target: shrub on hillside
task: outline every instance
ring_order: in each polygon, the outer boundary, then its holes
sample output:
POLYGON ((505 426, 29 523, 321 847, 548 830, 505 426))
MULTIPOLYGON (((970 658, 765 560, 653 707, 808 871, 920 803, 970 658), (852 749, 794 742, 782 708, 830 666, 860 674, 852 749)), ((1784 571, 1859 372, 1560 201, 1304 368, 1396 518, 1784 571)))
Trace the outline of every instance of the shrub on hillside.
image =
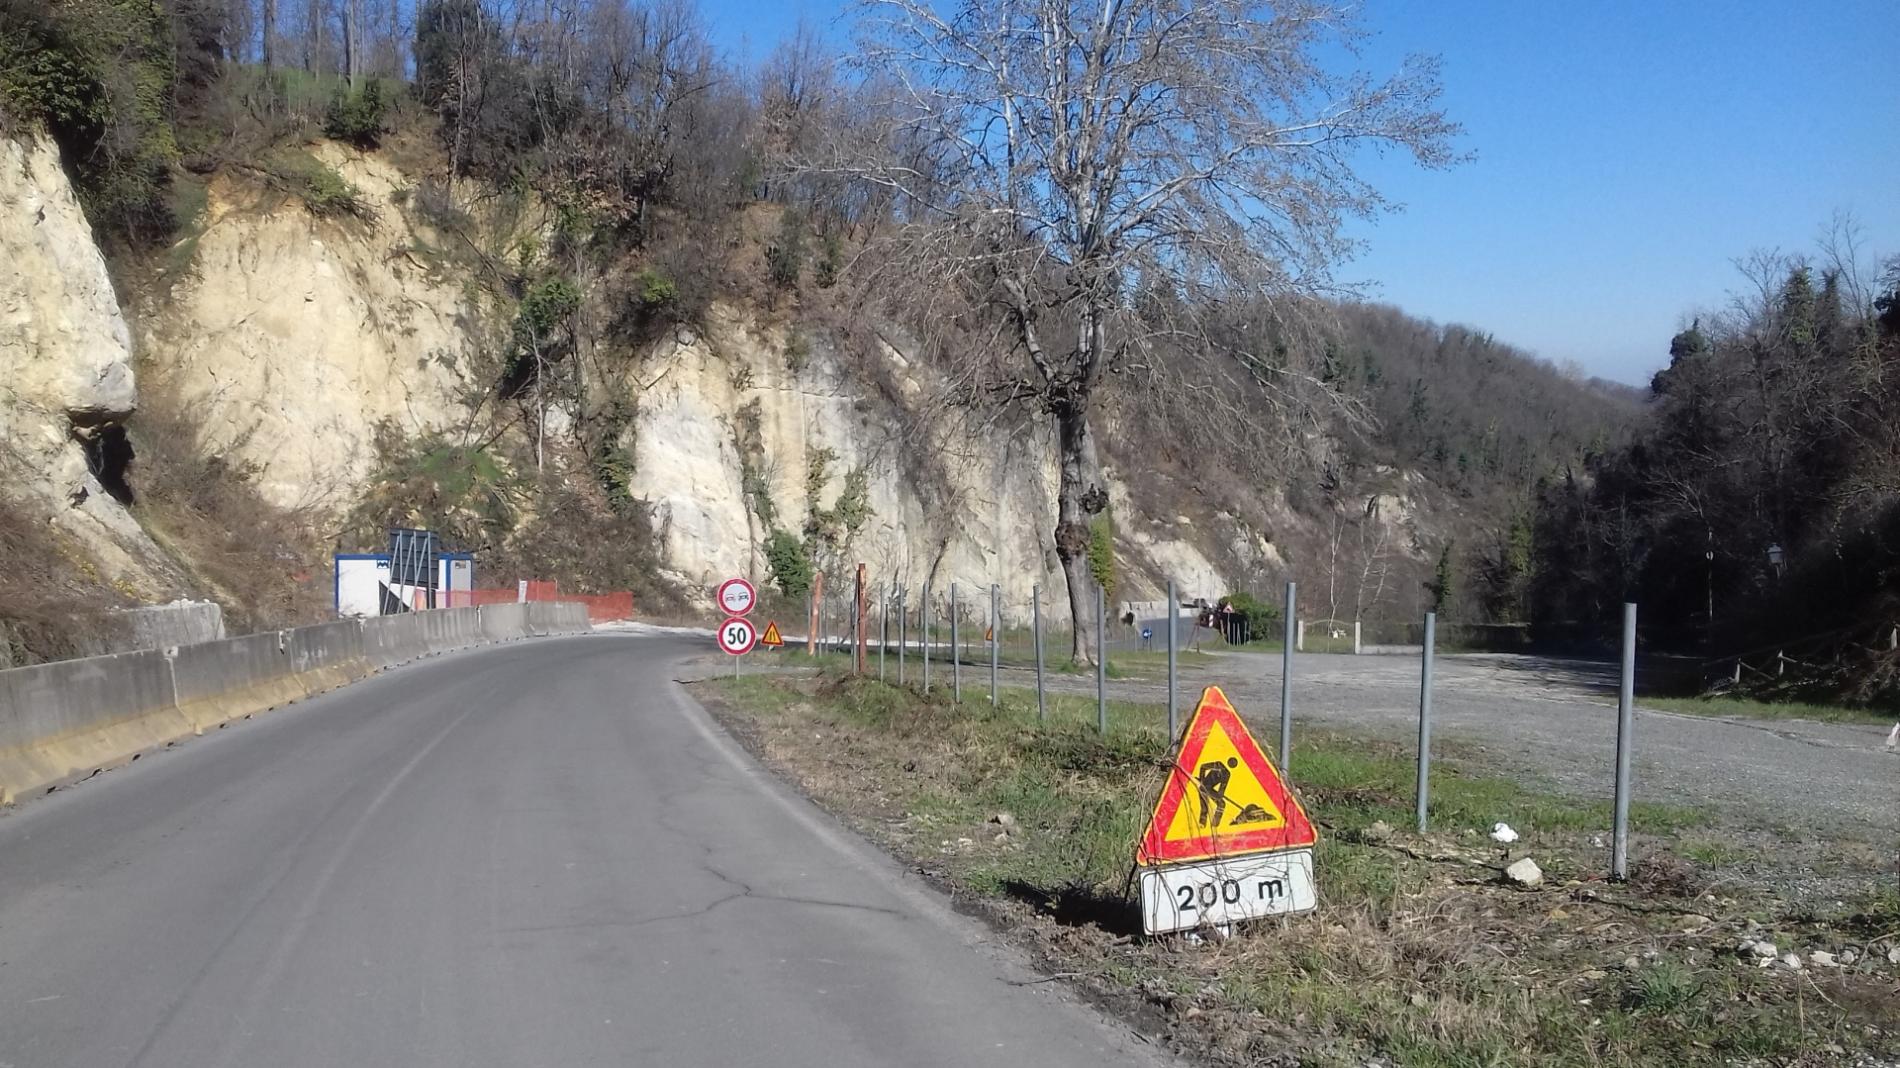
POLYGON ((805 256, 802 217, 795 210, 787 210, 782 214, 778 233, 765 253, 768 276, 773 285, 780 289, 791 289, 797 287, 803 267, 805 256))
POLYGON ((765 556, 774 584, 788 597, 802 596, 810 590, 813 582, 814 566, 804 541, 794 534, 781 528, 772 530, 765 543, 765 556))
POLYGON ((678 300, 678 285, 663 273, 647 267, 634 277, 634 288, 640 305, 643 311, 649 314, 656 314, 673 305, 678 300))
POLYGON ((302 184, 299 194, 310 212, 315 215, 325 217, 343 216, 366 217, 370 210, 357 188, 333 169, 320 165, 302 175, 302 184))
POLYGON ((386 127, 386 120, 390 102, 384 94, 379 79, 369 79, 361 89, 353 92, 344 87, 338 88, 326 112, 323 129, 326 136, 364 148, 374 148, 386 127))
POLYGON ((78 195, 95 227, 112 236, 148 238, 170 232, 174 224, 165 201, 170 169, 180 158, 172 121, 177 78, 171 25, 160 6, 138 0, 71 0, 53 5, 40 0, 0 0, 0 111, 46 126, 74 168, 78 195))
POLYGON ((1281 618, 1280 607, 1241 590, 1221 598, 1217 607, 1231 607, 1239 620, 1247 625, 1254 635, 1263 636, 1268 632, 1264 629, 1281 618))

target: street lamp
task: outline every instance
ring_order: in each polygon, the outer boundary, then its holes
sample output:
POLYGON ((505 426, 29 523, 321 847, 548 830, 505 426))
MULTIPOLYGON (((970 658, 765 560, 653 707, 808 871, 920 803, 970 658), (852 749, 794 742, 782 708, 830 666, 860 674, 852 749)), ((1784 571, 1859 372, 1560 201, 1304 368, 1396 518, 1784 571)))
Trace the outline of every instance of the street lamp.
POLYGON ((1775 569, 1778 579, 1781 575, 1785 558, 1785 552, 1778 542, 1772 544, 1767 548, 1766 553, 1771 566, 1775 569))

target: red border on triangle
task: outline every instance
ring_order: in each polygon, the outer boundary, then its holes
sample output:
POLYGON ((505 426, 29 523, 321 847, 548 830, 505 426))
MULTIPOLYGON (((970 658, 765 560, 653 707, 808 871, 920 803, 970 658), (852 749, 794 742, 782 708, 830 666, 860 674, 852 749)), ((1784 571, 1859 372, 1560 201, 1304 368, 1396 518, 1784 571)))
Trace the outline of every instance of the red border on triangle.
POLYGON ((775 621, 768 621, 765 631, 759 640, 758 644, 773 648, 777 648, 783 646, 783 640, 775 621))
POLYGON ((1308 847, 1316 843, 1317 833, 1301 806, 1219 687, 1206 687, 1191 719, 1150 823, 1137 851, 1137 864, 1146 866, 1308 847), (1259 781, 1284 818, 1286 825, 1225 836, 1213 836, 1169 842, 1166 833, 1193 782, 1188 769, 1195 767, 1217 722, 1234 744, 1237 754, 1259 781))

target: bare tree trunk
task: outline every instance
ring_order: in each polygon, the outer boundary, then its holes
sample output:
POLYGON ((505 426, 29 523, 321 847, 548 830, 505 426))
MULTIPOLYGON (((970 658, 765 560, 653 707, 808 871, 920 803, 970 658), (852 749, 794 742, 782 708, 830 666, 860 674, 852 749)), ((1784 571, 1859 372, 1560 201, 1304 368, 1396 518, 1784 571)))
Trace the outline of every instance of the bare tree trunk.
POLYGON ((403 33, 401 23, 401 0, 389 0, 388 21, 390 67, 387 73, 391 79, 402 79, 406 73, 403 55, 403 33))
POLYGON ((320 0, 311 0, 306 6, 303 49, 303 65, 306 72, 313 73, 317 72, 323 48, 323 21, 324 17, 320 0))
POLYGON ((277 6, 278 0, 262 0, 262 64, 267 74, 272 71, 274 63, 274 39, 276 34, 277 6))
POLYGON ((346 77, 351 91, 355 93, 360 87, 360 78, 362 63, 362 34, 360 0, 345 0, 343 8, 346 77))
POLYGON ((1092 432, 1084 405, 1071 401, 1059 406, 1056 413, 1059 461, 1058 522, 1055 529, 1055 542, 1070 601, 1073 630, 1072 662, 1092 664, 1095 649, 1094 626, 1095 581, 1089 563, 1090 519, 1106 505, 1106 492, 1100 480, 1092 432))

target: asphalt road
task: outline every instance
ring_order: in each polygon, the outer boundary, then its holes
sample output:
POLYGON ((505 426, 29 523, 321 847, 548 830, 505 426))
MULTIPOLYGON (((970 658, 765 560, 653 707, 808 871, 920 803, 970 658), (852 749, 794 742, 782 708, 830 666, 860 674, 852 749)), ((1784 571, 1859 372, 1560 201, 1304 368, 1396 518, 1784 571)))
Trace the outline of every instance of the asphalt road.
POLYGON ((0 819, 0 1068, 228 1068, 667 1065, 1081 1065, 1159 1063, 1150 1049, 1033 973, 927 889, 758 768, 673 683, 673 664, 706 640, 605 635, 520 643, 430 660, 239 724, 26 804, 0 819))

